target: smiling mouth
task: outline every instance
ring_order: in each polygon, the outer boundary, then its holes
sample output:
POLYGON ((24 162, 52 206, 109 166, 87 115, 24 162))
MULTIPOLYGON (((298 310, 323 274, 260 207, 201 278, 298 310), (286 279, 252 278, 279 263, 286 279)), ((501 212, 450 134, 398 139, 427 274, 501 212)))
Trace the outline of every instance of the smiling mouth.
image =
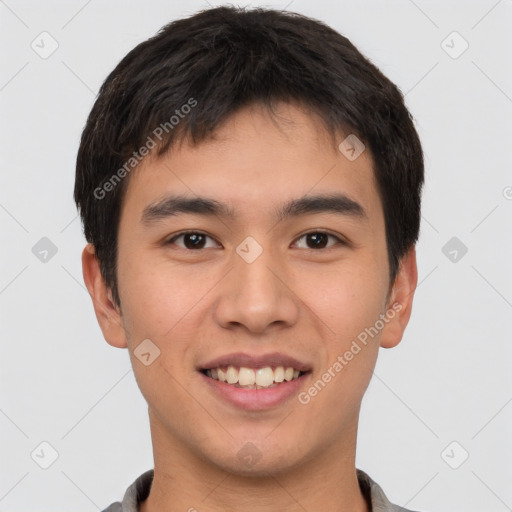
POLYGON ((266 389, 273 388, 300 378, 310 372, 301 371, 292 367, 279 366, 275 367, 268 366, 260 368, 238 367, 229 364, 229 366, 201 370, 202 373, 211 379, 219 381, 237 388, 250 389, 266 389))

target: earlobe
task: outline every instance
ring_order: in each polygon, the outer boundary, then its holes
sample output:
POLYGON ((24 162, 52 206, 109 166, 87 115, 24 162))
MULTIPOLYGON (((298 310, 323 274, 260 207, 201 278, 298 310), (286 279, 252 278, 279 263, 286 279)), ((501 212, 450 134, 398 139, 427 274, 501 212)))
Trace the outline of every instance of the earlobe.
POLYGON ((396 346, 401 341, 403 334, 411 316, 414 293, 417 285, 417 268, 415 247, 413 245, 400 261, 399 270, 395 279, 387 306, 386 313, 388 321, 382 331, 380 346, 384 348, 391 348, 396 346))
POLYGON ((97 320, 106 341, 111 345, 120 348, 127 348, 126 338, 119 309, 113 301, 111 288, 107 287, 101 273, 99 261, 96 257, 94 246, 91 244, 87 244, 82 253, 82 266, 84 282, 91 297, 97 320))

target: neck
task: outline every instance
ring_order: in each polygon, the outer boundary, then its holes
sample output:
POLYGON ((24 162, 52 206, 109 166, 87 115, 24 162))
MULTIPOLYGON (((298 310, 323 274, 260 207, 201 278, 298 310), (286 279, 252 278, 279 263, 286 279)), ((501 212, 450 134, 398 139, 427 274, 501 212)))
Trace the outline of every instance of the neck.
POLYGON ((274 512, 281 509, 290 512, 322 512, 326 510, 340 512, 367 512, 371 510, 361 492, 357 479, 355 464, 355 452, 357 425, 342 436, 342 440, 294 468, 278 473, 266 472, 257 476, 245 476, 228 472, 191 452, 165 432, 161 424, 154 421, 150 414, 154 456, 154 476, 150 494, 140 506, 140 512, 184 511, 193 512, 237 512, 249 510, 253 512, 274 512))

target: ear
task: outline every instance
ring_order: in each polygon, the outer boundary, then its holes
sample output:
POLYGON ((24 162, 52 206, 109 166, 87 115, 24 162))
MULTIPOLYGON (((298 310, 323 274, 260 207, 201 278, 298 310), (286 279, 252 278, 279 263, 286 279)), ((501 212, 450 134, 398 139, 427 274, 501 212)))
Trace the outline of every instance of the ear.
POLYGON ((100 270, 100 265, 95 253, 94 245, 88 243, 82 252, 82 268, 84 281, 92 300, 97 320, 105 339, 110 345, 120 348, 127 348, 127 343, 120 310, 113 301, 111 289, 107 287, 100 270))
POLYGON ((386 316, 388 319, 382 331, 380 346, 384 348, 391 348, 396 346, 400 342, 411 315, 414 294, 417 284, 417 267, 415 245, 411 247, 401 260, 396 278, 390 293, 386 309, 386 316))

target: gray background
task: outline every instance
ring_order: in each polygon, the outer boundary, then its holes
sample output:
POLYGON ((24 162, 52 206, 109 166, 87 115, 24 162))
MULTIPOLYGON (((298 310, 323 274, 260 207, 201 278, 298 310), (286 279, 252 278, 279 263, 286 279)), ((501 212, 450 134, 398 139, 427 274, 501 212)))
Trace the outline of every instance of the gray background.
MULTIPOLYGON (((512 74, 510 67, 512 0, 347 2, 296 0, 258 4, 292 10, 323 20, 348 37, 403 90, 425 148, 427 174, 420 241, 418 245, 419 283, 411 323, 400 346, 382 352, 362 409, 357 464, 380 483, 392 501, 415 510, 463 512, 512 510, 512 387, 509 326, 512 310, 511 234, 512 200, 511 152, 512 74)), ((2 242, 0 284, 1 346, 0 369, 0 512, 93 511, 121 498, 127 486, 153 464, 146 406, 135 383, 127 352, 112 348, 103 339, 81 276, 80 254, 85 243, 72 198, 75 158, 81 131, 101 82, 127 52, 169 21, 216 3, 153 1, 26 1, 0 0, 0 90, 1 146, 0 221, 2 242)))

